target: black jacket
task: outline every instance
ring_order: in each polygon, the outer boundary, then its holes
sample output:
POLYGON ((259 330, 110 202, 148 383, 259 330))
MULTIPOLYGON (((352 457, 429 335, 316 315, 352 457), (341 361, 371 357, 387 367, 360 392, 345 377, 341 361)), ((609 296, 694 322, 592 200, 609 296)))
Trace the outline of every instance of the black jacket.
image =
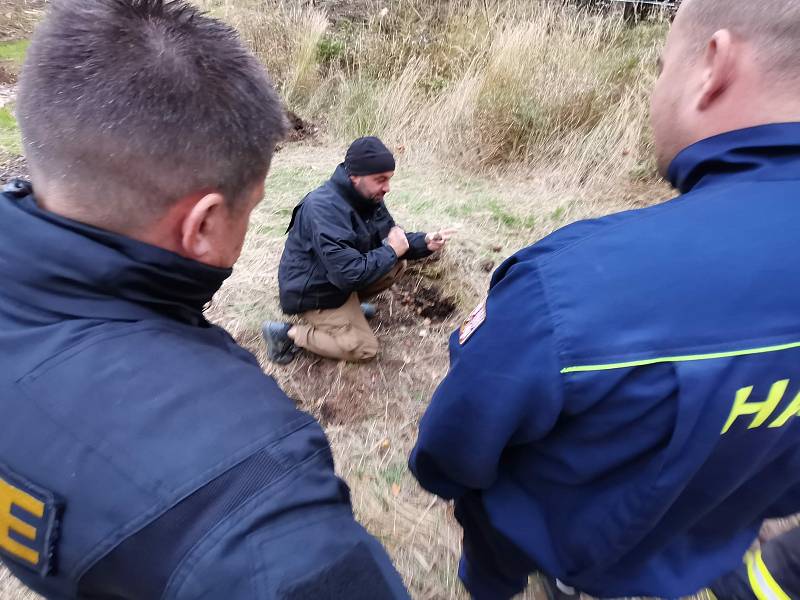
POLYGON ((13 193, 0 193, 0 425, 0 489, 16 488, 13 520, 10 503, 0 507, 0 519, 19 544, 0 544, 0 558, 23 582, 49 599, 94 598, 179 600, 323 597, 332 588, 342 598, 409 598, 382 547, 353 519, 347 486, 336 477, 328 443, 320 426, 302 411, 262 371, 256 359, 222 329, 207 322, 201 311, 231 271, 194 262, 162 249, 69 220, 39 208, 28 185, 19 185, 13 193), (23 527, 36 531, 33 539, 19 535, 23 527))
MULTIPOLYGON (((280 300, 283 311, 288 314, 296 314, 315 309, 329 309, 341 307, 351 294, 370 285, 391 271, 398 259, 393 249, 382 243, 395 223, 384 203, 375 203, 363 198, 354 188, 342 164, 328 181, 308 195, 294 210, 288 230, 288 236, 279 269, 280 300)), ((424 233, 408 233, 410 249, 402 258, 413 260, 423 258, 431 254, 427 247, 424 233)))

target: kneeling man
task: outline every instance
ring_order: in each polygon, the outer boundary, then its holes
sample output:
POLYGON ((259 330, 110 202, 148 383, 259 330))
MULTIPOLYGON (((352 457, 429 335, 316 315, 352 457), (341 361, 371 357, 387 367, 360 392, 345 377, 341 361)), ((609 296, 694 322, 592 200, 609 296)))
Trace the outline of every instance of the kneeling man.
POLYGON ((383 201, 395 171, 394 156, 377 137, 367 137, 356 140, 348 149, 344 163, 338 166, 330 180, 308 195, 294 210, 279 270, 280 304, 286 314, 301 315, 304 323, 300 325, 267 321, 262 328, 270 361, 280 364, 290 363, 299 347, 321 356, 338 360, 361 361, 375 358, 380 344, 366 321, 376 313, 373 306, 362 302, 390 287, 404 272, 408 260, 421 259, 442 248, 453 230, 444 230, 433 233, 407 233, 395 223, 383 201))

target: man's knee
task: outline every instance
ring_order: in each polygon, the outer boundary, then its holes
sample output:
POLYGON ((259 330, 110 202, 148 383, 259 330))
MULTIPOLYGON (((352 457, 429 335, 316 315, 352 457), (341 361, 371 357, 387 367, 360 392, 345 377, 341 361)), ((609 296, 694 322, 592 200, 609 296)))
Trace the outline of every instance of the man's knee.
POLYGON ((341 351, 341 359, 350 362, 360 362, 372 360, 377 356, 380 347, 377 339, 371 331, 362 330, 349 326, 343 331, 339 332, 335 339, 341 351))

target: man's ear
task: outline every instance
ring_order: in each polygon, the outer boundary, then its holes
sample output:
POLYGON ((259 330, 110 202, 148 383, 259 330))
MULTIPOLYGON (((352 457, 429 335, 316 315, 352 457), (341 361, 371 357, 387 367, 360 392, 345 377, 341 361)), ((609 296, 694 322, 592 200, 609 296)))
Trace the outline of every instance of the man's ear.
POLYGON ((704 65, 702 85, 697 103, 697 110, 704 111, 711 107, 719 96, 727 90, 731 83, 736 71, 736 60, 734 42, 729 30, 720 30, 715 33, 710 40, 703 59, 704 65))
POLYGON ((225 198, 221 193, 213 192, 203 196, 196 202, 185 216, 181 224, 180 235, 183 254, 195 260, 202 262, 207 262, 207 258, 213 254, 215 250, 214 241, 219 234, 219 228, 224 227, 225 209, 225 198))

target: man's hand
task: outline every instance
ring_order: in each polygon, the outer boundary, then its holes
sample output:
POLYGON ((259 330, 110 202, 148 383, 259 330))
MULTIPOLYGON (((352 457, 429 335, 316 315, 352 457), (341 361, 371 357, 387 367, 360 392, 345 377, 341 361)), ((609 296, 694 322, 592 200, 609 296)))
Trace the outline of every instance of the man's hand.
POLYGON ((398 258, 400 258, 407 253, 409 246, 409 242, 403 229, 395 225, 390 231, 387 238, 387 243, 395 252, 398 258))
POLYGON ((432 253, 442 249, 447 241, 458 231, 455 229, 443 229, 439 231, 428 233, 425 238, 428 248, 432 253))

